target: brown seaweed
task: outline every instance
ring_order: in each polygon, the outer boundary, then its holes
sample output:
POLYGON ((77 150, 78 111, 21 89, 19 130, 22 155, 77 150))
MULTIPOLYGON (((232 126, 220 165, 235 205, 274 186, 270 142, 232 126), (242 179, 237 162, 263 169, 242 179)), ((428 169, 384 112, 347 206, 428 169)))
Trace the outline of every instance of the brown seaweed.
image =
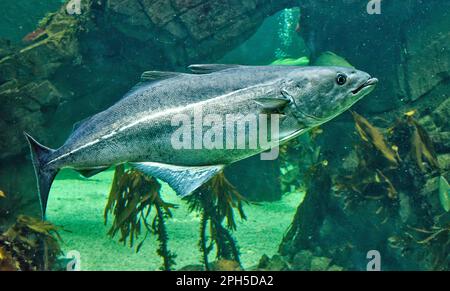
POLYGON ((429 252, 433 267, 434 270, 447 270, 449 266, 450 262, 448 261, 449 257, 450 243, 450 223, 447 223, 443 225, 436 224, 427 229, 409 226, 409 229, 413 231, 414 233, 407 232, 406 235, 411 239, 409 242, 413 242, 420 246, 425 246, 429 252))
POLYGON ((414 131, 411 142, 412 146, 412 154, 414 158, 422 172, 426 172, 426 169, 423 162, 427 161, 429 165, 432 169, 438 169, 440 168, 434 148, 430 138, 422 126, 418 122, 411 118, 408 118, 408 123, 414 127, 414 131))
POLYGON ((0 270, 22 270, 26 271, 35 270, 51 270, 57 262, 58 256, 62 254, 59 244, 61 238, 58 231, 62 229, 47 221, 41 221, 40 219, 22 215, 19 215, 15 224, 10 227, 7 231, 0 235, 0 270))
POLYGON ((243 204, 248 202, 226 178, 223 172, 221 172, 198 190, 192 195, 186 198, 190 211, 197 211, 201 213, 200 237, 199 246, 202 253, 204 266, 208 270, 212 269, 207 259, 209 254, 215 245, 217 249, 217 256, 218 260, 225 260, 237 262, 240 267, 240 255, 235 241, 230 232, 222 226, 222 222, 226 219, 228 228, 231 232, 236 229, 236 223, 234 217, 234 212, 236 209, 242 219, 247 219, 243 209, 243 204), (209 242, 206 234, 209 225, 209 242))
POLYGON ((382 223, 399 215, 399 192, 406 196, 409 202, 407 207, 412 208, 420 219, 409 217, 411 225, 404 232, 393 234, 389 239, 389 245, 404 253, 416 249, 418 255, 423 254, 425 260, 431 259, 434 270, 440 270, 448 268, 448 252, 450 245, 450 228, 448 224, 448 215, 445 222, 439 222, 440 217, 444 217, 445 213, 434 216, 429 211, 430 207, 429 196, 417 194, 423 192, 426 180, 441 173, 433 144, 427 132, 414 118, 416 111, 410 111, 397 119, 389 129, 377 129, 365 119, 354 113, 356 128, 360 138, 355 145, 358 164, 350 173, 344 176, 339 176, 336 181, 336 194, 344 197, 345 207, 356 206, 363 207, 370 200, 377 200, 378 204, 374 214, 382 216, 382 223), (388 164, 381 162, 388 159, 388 164))
POLYGON ((158 255, 163 258, 163 269, 168 270, 172 269, 176 255, 168 250, 168 237, 165 224, 167 218, 172 217, 171 209, 177 208, 175 204, 168 203, 163 200, 160 195, 161 186, 155 178, 150 177, 135 169, 131 169, 126 171, 124 165, 118 165, 116 169, 107 204, 104 213, 105 225, 107 222, 109 213, 113 213, 114 219, 108 234, 113 237, 120 232, 120 236, 119 241, 125 244, 128 242, 130 247, 134 246, 136 242, 140 237, 144 228, 145 232, 144 238, 136 245, 136 252, 139 252, 144 242, 150 233, 155 234, 159 242, 158 255), (156 212, 151 222, 149 222, 149 217, 153 207, 156 212))
POLYGON ((383 135, 380 130, 368 122, 368 120, 363 117, 355 112, 352 112, 355 121, 355 125, 358 133, 362 139, 366 142, 370 144, 382 154, 384 158, 386 158, 393 166, 397 166, 399 161, 398 162, 398 157, 396 153, 392 148, 388 146, 386 141, 383 135))

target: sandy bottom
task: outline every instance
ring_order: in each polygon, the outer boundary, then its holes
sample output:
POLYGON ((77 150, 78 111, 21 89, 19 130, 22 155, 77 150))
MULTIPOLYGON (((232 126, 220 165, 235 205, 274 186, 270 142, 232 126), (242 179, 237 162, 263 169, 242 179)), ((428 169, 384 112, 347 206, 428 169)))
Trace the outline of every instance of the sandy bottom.
MULTIPOLYGON (((135 250, 118 242, 118 237, 113 239, 106 235, 109 227, 104 225, 103 213, 114 171, 107 171, 88 179, 83 178, 73 171, 67 170, 60 173, 54 183, 51 191, 47 214, 47 219, 55 224, 63 227, 66 231, 60 231, 63 239, 62 248, 65 253, 76 249, 80 254, 81 270, 158 270, 162 264, 161 258, 156 255, 157 244, 154 237, 149 237, 138 254, 135 250)), ((246 205, 244 209, 248 217, 247 221, 238 221, 238 228, 234 235, 240 248, 242 264, 246 268, 256 265, 263 254, 271 256, 276 253, 280 242, 292 219, 298 205, 302 197, 302 193, 292 193, 284 195, 281 201, 251 205, 246 205)), ((185 202, 178 198, 169 186, 163 185, 161 193, 167 202, 175 203, 180 207, 173 212, 174 217, 167 222, 167 226, 170 240, 169 245, 171 251, 177 253, 176 264, 176 269, 187 265, 200 263, 201 256, 198 247, 198 239, 200 219, 198 213, 189 213, 185 202)), ((209 259, 214 259, 213 251, 209 259)))

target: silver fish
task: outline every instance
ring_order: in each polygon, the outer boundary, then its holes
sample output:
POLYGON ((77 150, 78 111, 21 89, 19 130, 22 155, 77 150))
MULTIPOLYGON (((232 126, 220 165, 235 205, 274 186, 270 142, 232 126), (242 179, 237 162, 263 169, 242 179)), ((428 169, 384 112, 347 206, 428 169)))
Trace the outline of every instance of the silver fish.
POLYGON ((373 90, 378 81, 367 73, 350 68, 336 67, 249 66, 213 65, 190 65, 191 73, 149 71, 142 74, 142 81, 113 106, 76 125, 73 132, 62 146, 55 150, 45 147, 26 134, 38 183, 38 188, 43 217, 45 212, 51 185, 58 171, 63 168, 74 168, 87 178, 116 164, 131 163, 139 169, 166 182, 181 196, 187 196, 210 179, 227 165, 262 152, 296 137, 310 129, 329 121, 343 112, 373 90), (245 122, 244 118, 250 114, 276 114, 280 116, 278 139, 268 145, 242 149, 216 148, 210 149, 174 148, 172 139, 177 129, 173 124, 174 116, 187 116, 192 119, 200 108, 206 114, 223 117, 222 129, 228 128, 226 116, 231 114, 238 117, 238 121, 245 122))

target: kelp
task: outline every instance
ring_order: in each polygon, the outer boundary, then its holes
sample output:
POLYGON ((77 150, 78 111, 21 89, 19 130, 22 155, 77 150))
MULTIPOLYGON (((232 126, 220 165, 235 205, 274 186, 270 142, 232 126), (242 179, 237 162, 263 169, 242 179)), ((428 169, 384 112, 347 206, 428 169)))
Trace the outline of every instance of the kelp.
POLYGON ((447 270, 450 266, 450 223, 448 222, 442 225, 438 221, 438 223, 434 225, 427 229, 409 226, 410 231, 405 233, 408 238, 409 247, 412 247, 411 243, 414 243, 420 246, 426 247, 429 253, 429 259, 431 259, 433 268, 435 270, 447 270))
POLYGON ((388 146, 384 137, 380 130, 368 122, 368 120, 363 117, 355 112, 351 111, 355 122, 355 126, 358 133, 362 140, 364 140, 369 146, 373 146, 386 160, 394 166, 398 166, 398 156, 392 148, 388 146))
MULTIPOLYGON (((142 234, 143 227, 147 232, 137 245, 135 252, 139 252, 144 242, 150 233, 155 234, 160 244, 157 252, 164 260, 163 270, 171 270, 175 264, 175 255, 168 250, 168 237, 165 224, 167 219, 172 217, 172 210, 177 206, 164 201, 160 195, 161 186, 156 179, 145 174, 133 168, 126 170, 124 165, 118 165, 116 169, 107 204, 104 213, 105 225, 108 220, 108 215, 112 212, 114 219, 108 234, 113 237, 120 233, 119 241, 133 247, 142 234), (149 223, 149 217, 153 207, 156 212, 152 221, 149 223)), ((211 269, 208 260, 208 255, 215 246, 217 247, 217 257, 219 261, 224 259, 224 268, 235 269, 234 261, 240 267, 239 252, 235 241, 230 232, 236 229, 235 210, 242 219, 246 219, 243 206, 247 201, 225 177, 222 172, 200 188, 196 192, 185 199, 189 205, 189 211, 197 211, 201 213, 199 246, 203 255, 203 262, 206 269, 211 269), (222 225, 225 219, 227 228, 222 225), (207 235, 209 229, 209 243, 207 235)))
POLYGON ((114 218, 112 225, 108 233, 109 236, 114 237, 120 232, 120 236, 119 241, 126 245, 127 241, 132 248, 141 235, 144 228, 145 232, 144 238, 135 246, 138 253, 150 233, 155 234, 160 245, 156 253, 163 258, 163 269, 168 270, 172 269, 176 255, 168 249, 168 236, 165 224, 167 219, 173 216, 171 210, 177 206, 166 202, 161 198, 160 193, 161 186, 155 178, 150 177, 135 169, 130 169, 126 171, 124 165, 118 165, 116 169, 107 204, 105 208, 104 215, 105 225, 107 222, 109 213, 113 214, 114 218), (156 212, 150 223, 149 217, 154 207, 156 212))
POLYGON ((58 257, 62 254, 59 242, 62 241, 58 231, 62 229, 47 221, 41 221, 40 219, 22 215, 19 215, 15 224, 10 227, 7 231, 0 235, 0 270, 21 270, 25 271, 38 270, 51 270, 57 262, 58 257))
POLYGON ((381 216, 383 223, 401 214, 400 207, 400 193, 406 202, 407 212, 415 213, 415 216, 401 217, 407 220, 409 228, 392 235, 389 239, 389 245, 393 248, 400 250, 405 256, 411 254, 412 250, 416 250, 415 254, 424 255, 419 260, 432 260, 433 268, 439 270, 448 268, 448 259, 450 243, 450 226, 448 222, 448 213, 435 213, 431 204, 438 197, 429 197, 420 193, 433 193, 441 195, 441 186, 437 187, 438 191, 424 192, 426 182, 437 177, 440 183, 443 179, 433 144, 425 129, 415 119, 416 111, 412 110, 397 118, 392 125, 383 129, 377 128, 357 113, 353 113, 356 130, 359 138, 355 145, 358 164, 348 175, 338 177, 335 184, 338 195, 343 195, 346 207, 362 206, 370 200, 376 200, 380 203, 374 214, 381 216))
POLYGON ((375 200, 381 203, 375 214, 384 216, 383 221, 386 222, 388 217, 398 208, 398 190, 394 184, 395 179, 394 174, 402 160, 398 154, 396 145, 391 145, 382 130, 374 126, 366 119, 355 112, 352 112, 359 141, 355 146, 355 150, 358 160, 358 164, 355 170, 350 175, 342 175, 338 177, 335 186, 338 193, 345 193, 345 208, 358 206, 363 204, 368 200, 375 200))
POLYGON ((243 204, 248 202, 226 178, 223 172, 221 172, 198 190, 192 195, 186 198, 190 211, 197 211, 201 213, 200 236, 199 245, 203 258, 202 258, 204 265, 207 270, 211 269, 208 259, 208 255, 216 245, 218 260, 235 261, 240 267, 240 255, 235 241, 230 232, 236 229, 236 225, 234 211, 237 210, 241 219, 247 219, 243 209, 243 204), (226 220, 228 231, 221 223, 226 220), (208 223, 209 225, 209 243, 207 238, 208 223))
POLYGON ((426 172, 425 161, 427 162, 429 166, 433 169, 438 169, 440 168, 438 160, 435 151, 434 147, 428 135, 422 126, 416 121, 411 117, 407 117, 407 123, 414 128, 414 132, 412 138, 411 145, 412 143, 412 155, 422 172, 426 172))
POLYGON ((439 168, 433 144, 425 130, 414 118, 415 111, 411 111, 398 118, 392 126, 386 129, 381 129, 374 126, 366 119, 355 112, 351 112, 355 122, 356 131, 360 139, 355 145, 355 149, 358 160, 358 166, 351 174, 338 177, 336 185, 338 192, 346 192, 346 207, 362 204, 368 199, 381 201, 381 207, 375 212, 379 214, 383 213, 387 214, 398 207, 398 193, 402 191, 410 193, 418 193, 426 180, 424 175, 431 174, 439 168))

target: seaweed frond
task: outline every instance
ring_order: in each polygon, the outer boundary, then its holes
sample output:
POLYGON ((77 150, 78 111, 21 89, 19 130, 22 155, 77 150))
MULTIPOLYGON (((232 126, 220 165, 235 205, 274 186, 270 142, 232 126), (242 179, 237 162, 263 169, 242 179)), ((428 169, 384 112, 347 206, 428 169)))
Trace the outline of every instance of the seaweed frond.
POLYGON ((59 242, 62 241, 58 232, 61 228, 47 221, 43 221, 37 218, 21 215, 19 215, 15 224, 10 227, 7 231, 0 235, 0 270, 13 268, 16 270, 51 270, 53 266, 57 261, 58 257, 62 254, 59 242))
POLYGON ((386 141, 383 135, 378 128, 374 127, 369 121, 360 115, 355 112, 351 112, 354 118, 355 124, 357 131, 361 138, 361 139, 370 144, 381 153, 383 157, 389 161, 393 166, 398 166, 398 156, 392 148, 388 146, 386 141))
POLYGON ((440 168, 436 153, 432 142, 430 138, 422 126, 416 121, 410 117, 407 122, 414 128, 414 132, 412 138, 411 145, 412 143, 412 154, 417 164, 422 171, 423 172, 427 172, 423 161, 427 161, 432 169, 438 169, 440 168))
POLYGON ((413 233, 408 233, 410 240, 418 245, 426 247, 430 254, 430 258, 432 261, 432 265, 434 270, 447 270, 450 265, 450 251, 450 223, 447 223, 443 225, 436 224, 427 229, 409 226, 408 225, 409 229, 413 231, 413 233))
POLYGON ((104 215, 105 225, 107 222, 109 213, 113 213, 114 219, 108 234, 113 237, 120 232, 119 242, 126 244, 128 242, 130 247, 133 247, 135 243, 139 238, 144 227, 146 232, 143 239, 137 245, 136 252, 139 252, 149 233, 155 234, 159 242, 159 246, 157 253, 163 258, 165 270, 170 270, 175 263, 173 259, 177 256, 168 250, 168 237, 165 225, 166 219, 172 217, 171 209, 177 208, 175 204, 168 203, 163 200, 160 195, 161 186, 157 180, 135 169, 130 169, 125 172, 125 165, 118 165, 116 169, 107 204, 105 208, 104 215), (155 208, 156 212, 151 224, 148 221, 152 208, 155 208))
POLYGON ((216 245, 217 251, 217 258, 236 262, 240 265, 239 251, 236 242, 230 232, 236 230, 236 225, 234 211, 237 210, 241 219, 247 219, 243 209, 243 204, 248 202, 226 178, 223 172, 221 172, 204 185, 193 195, 186 198, 190 211, 199 211, 201 214, 200 237, 199 246, 202 253, 202 260, 207 270, 211 269, 208 260, 208 255, 216 245), (227 223, 227 229, 221 223, 226 219, 227 223), (208 228, 209 223, 209 244, 206 233, 208 228))

